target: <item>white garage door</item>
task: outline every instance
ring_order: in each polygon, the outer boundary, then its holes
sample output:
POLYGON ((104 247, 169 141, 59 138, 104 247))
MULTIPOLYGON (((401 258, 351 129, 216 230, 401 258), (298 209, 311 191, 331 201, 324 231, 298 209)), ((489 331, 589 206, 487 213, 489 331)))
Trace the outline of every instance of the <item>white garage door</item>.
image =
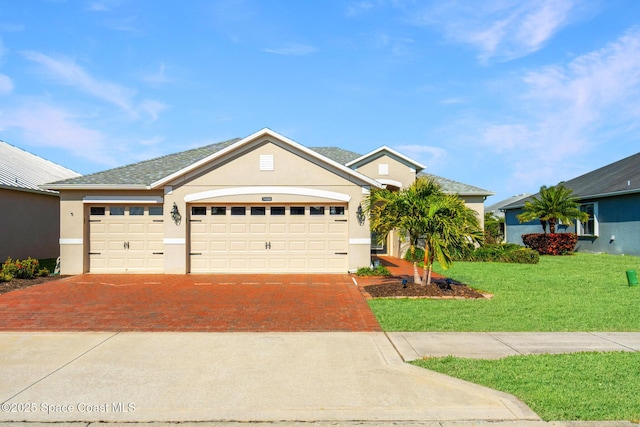
POLYGON ((90 272, 94 273, 155 272, 162 273, 164 264, 163 245, 163 216, 162 207, 154 206, 120 206, 90 206, 90 246, 89 250, 90 272))
POLYGON ((348 269, 348 227, 346 206, 331 205, 251 206, 211 205, 192 205, 190 211, 190 272, 195 273, 245 273, 249 272, 280 273, 345 273, 348 269))

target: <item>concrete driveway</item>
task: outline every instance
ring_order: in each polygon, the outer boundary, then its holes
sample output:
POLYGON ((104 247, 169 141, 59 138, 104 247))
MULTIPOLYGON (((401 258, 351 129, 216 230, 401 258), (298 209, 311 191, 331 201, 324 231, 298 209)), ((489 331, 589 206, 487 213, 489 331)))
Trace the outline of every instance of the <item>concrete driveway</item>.
POLYGON ((341 421, 538 420, 535 413, 511 396, 403 363, 384 333, 369 332, 297 333, 139 333, 82 332, 78 333, 0 332, 0 361, 3 380, 0 384, 0 421, 283 421, 341 421))

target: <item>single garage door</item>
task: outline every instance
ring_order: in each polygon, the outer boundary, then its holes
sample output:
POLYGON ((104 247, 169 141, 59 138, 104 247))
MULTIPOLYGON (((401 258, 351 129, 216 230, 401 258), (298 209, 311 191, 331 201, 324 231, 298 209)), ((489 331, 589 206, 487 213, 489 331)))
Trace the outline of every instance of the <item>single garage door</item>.
POLYGON ((229 205, 192 205, 190 209, 190 272, 195 273, 260 273, 345 273, 348 269, 348 227, 346 205, 267 205, 259 206, 229 205))
POLYGON ((163 208, 158 206, 90 206, 89 230, 90 240, 89 248, 90 272, 94 273, 153 272, 162 272, 164 264, 163 245, 163 208))

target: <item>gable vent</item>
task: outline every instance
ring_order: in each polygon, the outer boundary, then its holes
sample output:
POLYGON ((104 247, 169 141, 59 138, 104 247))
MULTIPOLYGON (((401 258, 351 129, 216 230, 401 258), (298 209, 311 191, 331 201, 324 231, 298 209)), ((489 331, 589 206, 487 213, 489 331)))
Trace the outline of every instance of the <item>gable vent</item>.
POLYGON ((273 171, 274 169, 274 156, 272 155, 260 155, 260 163, 259 165, 260 171, 273 171))

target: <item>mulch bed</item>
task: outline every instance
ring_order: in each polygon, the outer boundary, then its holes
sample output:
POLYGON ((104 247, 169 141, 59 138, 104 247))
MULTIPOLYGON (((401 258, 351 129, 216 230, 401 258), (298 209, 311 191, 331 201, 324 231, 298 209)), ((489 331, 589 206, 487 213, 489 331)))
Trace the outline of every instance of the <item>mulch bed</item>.
POLYGON ((358 277, 357 280, 365 295, 372 298, 434 298, 469 299, 490 298, 490 295, 481 293, 464 284, 459 283, 449 279, 433 279, 431 284, 427 286, 418 285, 413 283, 413 279, 406 277, 407 281, 406 286, 402 284, 403 278, 393 277, 358 277))
POLYGON ((0 295, 5 293, 40 284, 49 282, 54 280, 58 280, 66 276, 47 276, 45 277, 40 277, 32 279, 18 279, 14 278, 8 282, 0 282, 0 295))

